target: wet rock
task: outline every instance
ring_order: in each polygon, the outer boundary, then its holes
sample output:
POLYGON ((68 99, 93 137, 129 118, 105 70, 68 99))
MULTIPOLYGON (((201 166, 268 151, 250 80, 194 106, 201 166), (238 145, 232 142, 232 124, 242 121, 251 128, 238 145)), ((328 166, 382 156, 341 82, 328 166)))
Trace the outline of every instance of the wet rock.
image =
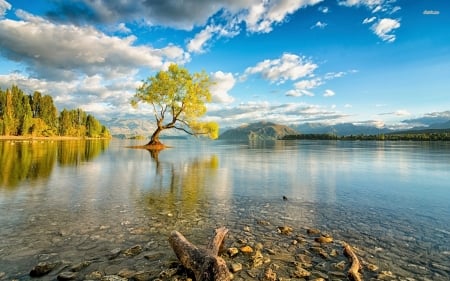
POLYGON ((376 265, 372 264, 368 264, 367 267, 369 270, 373 272, 378 271, 379 267, 376 265))
POLYGON ((146 271, 138 271, 140 272, 136 272, 132 278, 133 280, 138 281, 148 281, 152 279, 151 274, 150 272, 146 271))
POLYGON ((1 279, 6 276, 6 273, 4 272, 0 272, 0 279, 1 279))
POLYGON ((313 228, 308 228, 307 230, 307 234, 312 235, 316 235, 320 234, 321 231, 319 229, 313 228))
POLYGON ((143 251, 143 249, 141 245, 136 245, 132 247, 125 250, 124 253, 125 256, 135 256, 139 254, 143 251))
POLYGON ((252 266, 254 267, 258 267, 262 265, 264 260, 264 258, 261 252, 262 251, 257 250, 253 256, 252 257, 252 266))
POLYGON ((391 271, 382 271, 377 275, 377 279, 380 280, 393 280, 395 277, 391 271))
POLYGON ((175 275, 177 272, 178 271, 177 268, 172 268, 165 270, 160 273, 159 276, 162 278, 169 278, 175 275))
POLYGON ((299 261, 301 266, 306 267, 312 267, 312 261, 311 257, 305 254, 298 254, 297 256, 296 254, 296 259, 299 261))
POLYGON ((121 251, 121 249, 120 248, 116 248, 112 250, 108 253, 107 258, 110 260, 114 259, 120 255, 121 251))
POLYGON ((285 235, 290 235, 292 233, 293 229, 292 227, 286 226, 281 226, 279 227, 278 228, 278 232, 285 235))
POLYGON ((328 254, 327 253, 323 248, 315 246, 311 247, 311 250, 316 253, 323 258, 328 258, 328 254))
POLYGON ((296 268, 292 275, 292 277, 299 278, 309 277, 311 274, 312 273, 305 269, 300 266, 296 266, 296 268))
POLYGON ((92 263, 89 261, 85 261, 74 265, 70 268, 70 271, 74 272, 78 272, 87 267, 92 263))
POLYGON ((333 242, 333 238, 331 236, 327 235, 322 235, 322 236, 315 238, 315 241, 319 243, 331 243, 333 242))
POLYGON ((98 280, 102 279, 103 275, 102 273, 98 271, 93 271, 95 272, 92 272, 86 275, 85 278, 87 280, 98 280))
POLYGON ((326 274, 322 272, 315 270, 316 271, 312 271, 311 274, 310 279, 317 280, 317 279, 322 280, 328 280, 329 278, 330 277, 326 274))
POLYGON ((57 280, 62 281, 67 281, 76 279, 78 274, 76 272, 66 271, 58 274, 57 279, 57 280))
POLYGON ((261 225, 266 226, 270 225, 270 222, 262 220, 258 220, 257 223, 257 224, 261 225))
POLYGON ((45 275, 52 271, 59 263, 41 262, 40 261, 30 272, 30 276, 33 277, 40 277, 45 275))
POLYGON ((341 261, 335 264, 333 264, 333 267, 338 270, 343 271, 344 271, 344 270, 346 266, 346 262, 345 261, 341 261))
POLYGON ((243 268, 242 264, 240 263, 232 263, 231 266, 231 272, 234 273, 241 271, 243 268))
POLYGON ((145 259, 150 260, 156 260, 160 258, 160 257, 164 255, 163 254, 162 252, 153 251, 149 252, 145 252, 143 256, 144 256, 145 259))
POLYGON ((336 249, 332 249, 329 255, 333 257, 337 257, 339 255, 336 249))
POLYGON ((276 281, 277 279, 277 274, 269 267, 267 268, 266 268, 263 275, 261 279, 261 281, 276 281))
POLYGON ((241 246, 240 250, 242 253, 247 254, 253 253, 253 251, 252 247, 251 247, 247 245, 242 247, 241 246))
POLYGON ((340 278, 344 279, 347 278, 347 274, 345 274, 344 272, 332 271, 331 271, 327 273, 329 274, 329 275, 333 277, 340 278))
POLYGON ((257 243, 256 243, 254 247, 255 247, 255 250, 262 250, 263 248, 263 244, 259 242, 257 243))
POLYGON ((101 278, 101 281, 128 281, 127 279, 116 275, 106 275, 101 278))
POLYGON ((245 226, 243 230, 246 232, 251 232, 251 230, 249 226, 245 226))
POLYGON ((129 279, 133 277, 136 273, 135 271, 128 269, 123 269, 119 271, 117 275, 121 277, 129 279))
POLYGON ((227 254, 231 257, 235 257, 239 252, 239 250, 237 248, 233 247, 229 248, 228 247, 227 254))

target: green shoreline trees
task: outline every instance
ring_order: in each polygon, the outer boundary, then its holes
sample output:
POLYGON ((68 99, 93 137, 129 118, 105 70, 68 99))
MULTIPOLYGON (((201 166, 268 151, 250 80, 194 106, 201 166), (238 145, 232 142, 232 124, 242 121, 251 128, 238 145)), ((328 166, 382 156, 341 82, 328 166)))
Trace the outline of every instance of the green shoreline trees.
POLYGON ((0 135, 5 136, 18 136, 41 137, 61 136, 76 137, 101 138, 111 138, 110 131, 93 116, 84 112, 81 108, 72 110, 63 109, 59 115, 51 96, 42 94, 36 91, 32 95, 28 95, 21 90, 18 86, 14 85, 4 91, 0 88, 0 135))

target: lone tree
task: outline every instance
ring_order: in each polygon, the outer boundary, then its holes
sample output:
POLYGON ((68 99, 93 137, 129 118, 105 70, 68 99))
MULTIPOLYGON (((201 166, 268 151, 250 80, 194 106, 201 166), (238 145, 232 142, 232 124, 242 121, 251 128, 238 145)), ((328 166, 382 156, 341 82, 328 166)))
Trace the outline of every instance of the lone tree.
POLYGON ((175 64, 171 64, 167 71, 159 71, 156 75, 145 80, 142 85, 138 88, 131 102, 132 106, 136 107, 140 102, 149 104, 152 107, 157 126, 147 146, 163 146, 159 139, 160 134, 163 130, 170 129, 175 129, 183 131, 190 135, 205 135, 215 140, 218 136, 219 128, 217 123, 213 122, 202 122, 198 119, 205 114, 207 109, 205 103, 211 102, 211 94, 208 89, 211 84, 209 77, 204 71, 199 73, 190 74, 188 70, 175 64))

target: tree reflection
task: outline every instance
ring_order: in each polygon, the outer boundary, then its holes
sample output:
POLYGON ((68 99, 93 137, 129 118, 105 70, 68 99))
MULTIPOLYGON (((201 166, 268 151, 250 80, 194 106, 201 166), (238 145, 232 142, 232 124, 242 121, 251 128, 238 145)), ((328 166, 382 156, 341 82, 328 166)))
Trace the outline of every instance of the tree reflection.
POLYGON ((180 219, 199 218, 198 213, 204 212, 207 209, 205 200, 208 195, 208 191, 215 188, 216 178, 217 171, 219 167, 219 161, 217 155, 212 155, 208 157, 199 159, 199 158, 177 162, 165 162, 159 159, 159 151, 154 151, 148 150, 155 164, 157 178, 152 184, 151 190, 146 193, 145 200, 146 208, 161 214, 180 219))
POLYGON ((92 141, 0 141, 0 187, 15 188, 20 185, 23 181, 33 181, 39 179, 47 179, 51 174, 56 162, 63 166, 70 166, 77 165, 81 162, 91 160, 106 150, 109 144, 109 140, 94 140, 92 141))

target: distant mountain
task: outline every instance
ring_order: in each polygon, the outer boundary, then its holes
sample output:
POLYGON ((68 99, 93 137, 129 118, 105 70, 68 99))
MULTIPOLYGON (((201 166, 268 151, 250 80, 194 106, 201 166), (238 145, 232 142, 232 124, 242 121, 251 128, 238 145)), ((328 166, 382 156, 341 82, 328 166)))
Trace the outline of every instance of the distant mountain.
MULTIPOLYGON (((156 128, 155 122, 150 119, 129 119, 113 118, 106 121, 102 121, 109 129, 113 137, 124 138, 128 138, 138 136, 143 136, 149 138, 156 128)), ((186 136, 186 134, 178 130, 172 129, 174 130, 166 130, 162 133, 161 137, 175 137, 186 136)))
POLYGON ((298 132, 287 126, 277 124, 269 122, 259 122, 246 125, 244 125, 234 129, 230 129, 226 131, 220 135, 219 139, 234 140, 276 140, 281 138, 286 135, 292 135, 299 134, 298 132))
POLYGON ((305 123, 303 124, 290 126, 294 129, 304 134, 334 134, 338 136, 359 135, 374 135, 386 133, 393 132, 393 131, 387 128, 378 128, 374 126, 369 126, 355 125, 352 123, 343 123, 332 125, 317 123, 305 123))

